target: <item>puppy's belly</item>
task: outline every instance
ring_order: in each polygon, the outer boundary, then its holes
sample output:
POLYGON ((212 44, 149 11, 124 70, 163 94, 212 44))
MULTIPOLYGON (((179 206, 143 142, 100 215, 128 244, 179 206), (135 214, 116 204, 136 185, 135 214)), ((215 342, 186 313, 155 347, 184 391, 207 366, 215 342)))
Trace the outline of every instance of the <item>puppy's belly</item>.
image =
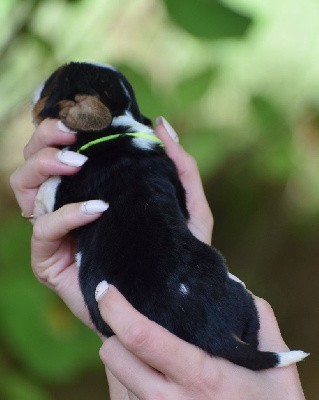
POLYGON ((35 199, 34 211, 33 213, 35 217, 38 217, 45 214, 53 211, 55 203, 56 196, 56 192, 61 182, 61 178, 62 177, 58 176, 51 177, 40 186, 39 190, 35 199))

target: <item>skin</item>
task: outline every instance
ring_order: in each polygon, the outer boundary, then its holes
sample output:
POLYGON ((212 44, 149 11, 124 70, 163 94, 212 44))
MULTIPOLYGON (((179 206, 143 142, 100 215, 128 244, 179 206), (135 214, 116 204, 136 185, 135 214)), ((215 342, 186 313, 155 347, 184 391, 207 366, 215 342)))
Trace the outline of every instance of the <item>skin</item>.
MULTIPOLYGON (((255 400, 272 399, 300 400, 304 398, 296 366, 292 366, 256 372, 237 366, 225 360, 209 356, 198 348, 176 337, 135 310, 112 285, 98 302, 102 316, 117 335, 110 338, 102 338, 103 342, 100 352, 100 356, 106 368, 112 400, 177 399, 255 400)), ((74 244, 69 235, 70 230, 89 223, 100 217, 101 213, 87 214, 79 204, 69 204, 56 211, 33 220, 32 251, 32 268, 38 280, 56 292, 63 300, 72 312, 84 323, 93 329, 79 288, 77 276, 78 270, 74 261, 74 244)), ((24 150, 25 163, 12 174, 10 181, 19 205, 24 215, 32 215, 34 200, 40 185, 52 175, 70 175, 76 173, 81 167, 72 167, 59 161, 57 145, 69 145, 76 141, 76 135, 58 130, 57 120, 45 120, 37 128, 24 150)), ((177 136, 170 126, 160 121, 156 128, 156 133, 164 143, 168 154, 176 164, 179 175, 187 194, 187 203, 190 214, 189 227, 195 236, 206 243, 211 243, 213 224, 213 218, 205 196, 196 162, 176 141, 177 136)), ((286 351, 287 347, 283 340, 274 314, 269 304, 265 300, 255 297, 261 322, 260 337, 260 350, 286 351)))

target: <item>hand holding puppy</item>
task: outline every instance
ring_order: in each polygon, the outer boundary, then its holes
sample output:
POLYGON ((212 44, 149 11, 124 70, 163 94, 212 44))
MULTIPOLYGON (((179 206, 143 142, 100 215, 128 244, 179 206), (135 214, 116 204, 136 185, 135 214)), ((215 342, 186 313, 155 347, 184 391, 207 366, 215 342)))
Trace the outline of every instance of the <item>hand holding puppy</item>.
MULTIPOLYGON (((135 310, 117 290, 114 286, 108 286, 103 282, 98 293, 99 305, 102 316, 117 335, 105 340, 100 351, 100 356, 108 372, 109 378, 109 385, 112 399, 128 399, 211 400, 284 400, 303 400, 304 398, 296 366, 292 365, 282 369, 272 369, 256 372, 238 366, 223 359, 212 357, 200 349, 176 337, 135 310), (118 381, 126 388, 120 388, 118 381)), ((275 317, 271 308, 267 302, 262 299, 254 297, 261 320, 260 337, 260 348, 265 349, 271 347, 278 351, 287 351, 288 349, 283 340, 275 317)))
MULTIPOLYGON (((100 355, 107 368, 112 399, 127 398, 136 399, 135 395, 128 393, 127 388, 142 399, 168 398, 173 399, 186 398, 201 399, 275 399, 300 400, 304 398, 295 365, 282 369, 274 369, 256 373, 236 366, 224 360, 212 358, 199 349, 185 342, 148 320, 131 307, 115 288, 111 287, 99 303, 102 315, 118 336, 106 340, 101 348, 100 355), (119 311, 122 316, 121 321, 117 318, 119 311)), ((45 215, 34 221, 34 232, 32 242, 32 268, 37 278, 51 288, 62 298, 73 313, 86 324, 92 327, 78 284, 78 271, 75 264, 73 244, 68 235, 70 230, 99 218, 103 209, 103 204, 96 203, 91 209, 83 208, 82 204, 72 204, 50 214, 45 215)), ((24 152, 26 161, 11 177, 11 184, 19 204, 26 216, 32 213, 34 201, 38 188, 49 176, 73 174, 79 170, 80 166, 71 166, 59 159, 57 146, 70 144, 76 141, 72 133, 62 131, 56 120, 45 120, 36 130, 26 147, 24 152)), ((155 131, 165 144, 168 154, 176 163, 181 180, 186 190, 188 207, 190 212, 190 230, 201 240, 210 243, 213 224, 213 219, 202 188, 196 164, 173 139, 174 132, 167 130, 162 120, 155 131)), ((256 298, 256 303, 261 320, 260 339, 261 350, 271 347, 278 351, 286 351, 287 347, 282 340, 276 320, 270 307, 264 300, 256 298)))

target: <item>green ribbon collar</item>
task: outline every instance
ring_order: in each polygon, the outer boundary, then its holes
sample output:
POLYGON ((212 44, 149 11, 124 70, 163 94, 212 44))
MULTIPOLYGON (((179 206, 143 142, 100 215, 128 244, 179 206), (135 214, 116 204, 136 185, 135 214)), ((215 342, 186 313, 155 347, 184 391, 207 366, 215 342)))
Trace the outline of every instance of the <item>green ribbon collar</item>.
POLYGON ((141 133, 125 133, 115 134, 99 138, 95 140, 89 142, 80 147, 77 151, 79 153, 88 149, 89 148, 101 143, 109 141, 125 136, 140 138, 150 139, 164 147, 164 145, 162 141, 157 137, 153 134, 144 133, 140 132, 141 133))

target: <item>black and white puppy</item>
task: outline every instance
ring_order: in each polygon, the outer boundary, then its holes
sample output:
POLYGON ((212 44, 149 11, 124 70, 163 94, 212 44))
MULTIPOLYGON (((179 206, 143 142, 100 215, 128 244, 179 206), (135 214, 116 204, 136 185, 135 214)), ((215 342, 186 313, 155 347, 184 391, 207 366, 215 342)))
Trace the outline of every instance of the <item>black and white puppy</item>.
POLYGON ((253 297, 235 277, 229 274, 222 255, 215 249, 195 238, 187 226, 188 216, 185 195, 174 164, 166 154, 161 142, 155 137, 150 121, 141 114, 131 85, 119 71, 109 66, 85 63, 70 63, 61 67, 50 76, 34 99, 34 120, 37 125, 46 118, 58 118, 72 130, 77 132, 77 142, 68 149, 88 155, 88 160, 78 173, 73 176, 51 178, 41 186, 36 201, 34 213, 38 215, 57 209, 65 204, 100 198, 110 204, 109 210, 96 221, 73 232, 76 241, 80 286, 93 323, 103 335, 108 336, 114 334, 101 318, 95 296, 95 288, 103 279, 115 286, 136 309, 174 334, 216 356, 225 358, 239 365, 255 370, 288 365, 303 359, 307 354, 299 350, 282 353, 257 351, 259 320, 253 297))

